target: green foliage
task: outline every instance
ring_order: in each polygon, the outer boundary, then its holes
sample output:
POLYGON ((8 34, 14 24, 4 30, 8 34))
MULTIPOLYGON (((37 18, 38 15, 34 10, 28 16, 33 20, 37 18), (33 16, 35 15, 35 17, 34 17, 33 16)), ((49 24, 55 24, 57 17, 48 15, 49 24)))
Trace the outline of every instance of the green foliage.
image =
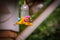
POLYGON ((54 0, 44 0, 44 4, 48 5, 54 0))
POLYGON ((53 1, 51 0, 44 0, 44 4, 43 2, 44 5, 45 6, 41 8, 38 12, 31 16, 32 20, 33 20, 38 16, 42 13, 40 12, 43 12, 46 7, 53 1))
POLYGON ((23 6, 24 0, 20 0, 19 3, 20 7, 22 4, 23 6))

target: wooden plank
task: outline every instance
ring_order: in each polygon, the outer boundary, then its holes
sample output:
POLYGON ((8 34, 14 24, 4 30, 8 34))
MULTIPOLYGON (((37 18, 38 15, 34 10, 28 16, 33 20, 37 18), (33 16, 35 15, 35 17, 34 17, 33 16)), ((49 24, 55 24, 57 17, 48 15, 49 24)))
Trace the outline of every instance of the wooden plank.
POLYGON ((15 39, 9 38, 0 38, 0 40, 13 40, 15 39))
POLYGON ((17 36, 16 32, 10 31, 0 31, 0 38, 9 38, 7 37, 12 38, 16 38, 17 36))
POLYGON ((47 17, 54 11, 57 6, 58 8, 58 6, 60 2, 60 0, 56 0, 49 6, 48 7, 42 14, 41 12, 41 16, 40 14, 37 19, 33 22, 33 26, 28 26, 24 31, 20 33, 16 39, 17 40, 24 40, 36 29, 47 17))

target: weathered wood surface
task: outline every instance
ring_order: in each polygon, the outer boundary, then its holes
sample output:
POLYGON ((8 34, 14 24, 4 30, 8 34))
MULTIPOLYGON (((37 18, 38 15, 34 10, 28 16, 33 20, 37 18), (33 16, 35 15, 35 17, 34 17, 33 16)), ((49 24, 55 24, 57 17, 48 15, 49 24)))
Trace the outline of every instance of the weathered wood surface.
POLYGON ((18 1, 16 0, 10 0, 8 1, 0 0, 0 30, 8 30, 17 31, 18 33, 19 29, 18 25, 14 26, 14 25, 18 20, 18 1))

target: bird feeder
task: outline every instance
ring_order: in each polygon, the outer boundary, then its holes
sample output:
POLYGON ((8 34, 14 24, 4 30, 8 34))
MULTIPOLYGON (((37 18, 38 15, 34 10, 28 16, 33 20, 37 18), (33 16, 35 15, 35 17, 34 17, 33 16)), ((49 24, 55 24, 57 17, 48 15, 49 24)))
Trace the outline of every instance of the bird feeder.
POLYGON ((21 17, 24 17, 29 15, 29 8, 27 4, 26 5, 26 0, 24 0, 24 3, 21 7, 21 17))
POLYGON ((26 5, 26 0, 24 0, 24 3, 21 7, 21 16, 20 21, 15 23, 15 26, 17 24, 21 24, 25 25, 30 26, 32 25, 30 16, 29 15, 29 8, 27 4, 26 5))

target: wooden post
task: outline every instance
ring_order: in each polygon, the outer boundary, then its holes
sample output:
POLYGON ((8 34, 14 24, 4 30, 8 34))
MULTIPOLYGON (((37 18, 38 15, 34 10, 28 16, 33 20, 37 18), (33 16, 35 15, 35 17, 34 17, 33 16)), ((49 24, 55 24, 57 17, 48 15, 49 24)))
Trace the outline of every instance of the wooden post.
POLYGON ((18 0, 0 0, 0 40, 15 40, 16 36, 18 35, 15 33, 19 31, 18 27, 19 29, 18 25, 14 26, 14 23, 18 21, 18 0))

